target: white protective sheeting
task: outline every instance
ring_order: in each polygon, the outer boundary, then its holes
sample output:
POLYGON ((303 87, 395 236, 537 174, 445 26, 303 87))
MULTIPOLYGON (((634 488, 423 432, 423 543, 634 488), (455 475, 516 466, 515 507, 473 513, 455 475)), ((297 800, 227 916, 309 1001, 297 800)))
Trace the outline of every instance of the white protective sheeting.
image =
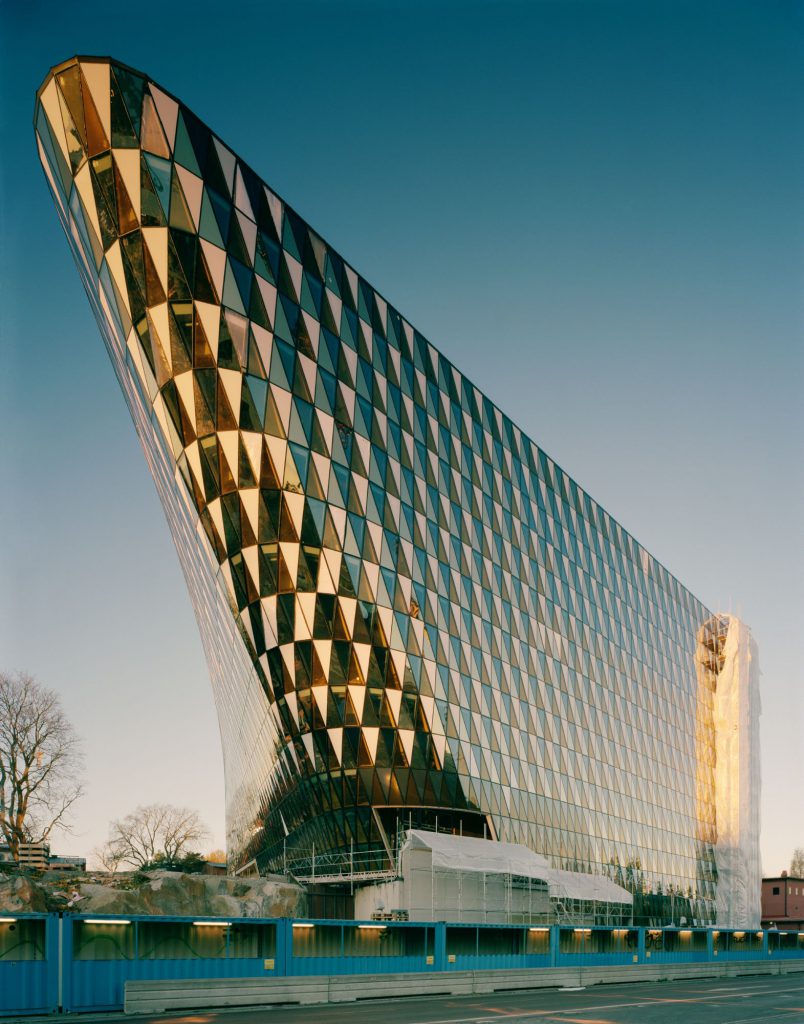
POLYGON ((403 849, 431 849, 433 868, 443 868, 457 871, 493 874, 508 874, 547 881, 551 895, 568 899, 589 900, 612 903, 633 904, 633 896, 625 889, 605 877, 552 868, 544 857, 519 844, 416 830, 410 830, 403 849))
POLYGON ((715 856, 718 874, 717 891, 717 922, 721 927, 740 928, 759 928, 761 915, 760 804, 761 788, 759 722, 761 708, 759 690, 759 666, 757 648, 746 625, 736 618, 728 616, 729 624, 723 654, 723 665, 718 674, 714 700, 714 716, 716 755, 715 786, 717 837, 715 856))

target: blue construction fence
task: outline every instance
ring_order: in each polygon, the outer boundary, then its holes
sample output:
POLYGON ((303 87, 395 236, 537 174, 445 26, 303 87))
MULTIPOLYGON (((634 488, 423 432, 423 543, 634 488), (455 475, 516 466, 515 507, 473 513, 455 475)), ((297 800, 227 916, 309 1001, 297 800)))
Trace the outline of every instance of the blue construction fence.
POLYGON ((534 926, 491 924, 216 918, 34 914, 0 916, 0 1015, 121 1010, 126 980, 365 974, 606 965, 804 958, 804 932, 718 930, 710 928, 677 928, 534 926))

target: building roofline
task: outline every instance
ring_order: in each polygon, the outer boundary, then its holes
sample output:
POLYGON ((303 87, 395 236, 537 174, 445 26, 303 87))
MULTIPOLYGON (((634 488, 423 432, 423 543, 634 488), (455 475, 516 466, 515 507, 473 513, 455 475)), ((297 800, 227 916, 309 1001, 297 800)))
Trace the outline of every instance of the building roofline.
MULTIPOLYGON (((688 587, 597 499, 525 430, 508 415, 497 402, 484 391, 447 356, 397 308, 396 303, 392 302, 342 255, 338 246, 333 245, 317 232, 292 204, 279 195, 247 161, 233 151, 217 132, 186 103, 155 80, 145 72, 110 56, 77 54, 52 67, 37 91, 34 109, 34 128, 36 120, 36 110, 41 93, 57 73, 80 62, 107 63, 121 67, 155 85, 166 95, 190 111, 245 166, 252 172, 260 183, 265 186, 312 231, 384 301, 417 333, 473 388, 483 396, 500 415, 505 420, 530 444, 549 459, 555 469, 561 473, 595 506, 599 513, 610 519, 635 546, 631 561, 638 565, 640 552, 646 554, 658 568, 670 583, 674 584, 696 604, 705 614, 707 619, 722 613, 712 609, 688 587)), ((660 584, 661 589, 671 593, 671 588, 660 584)), ((728 613, 731 618, 739 618, 728 613)))
MULTIPOLYGON (((113 64, 144 78, 148 81, 153 81, 150 76, 143 72, 110 55, 76 54, 51 67, 36 92, 35 101, 35 109, 42 93, 54 77, 67 69, 80 63, 104 63, 113 64)), ((178 98, 170 94, 173 99, 178 98)), ((161 90, 167 94, 166 89, 161 90)))

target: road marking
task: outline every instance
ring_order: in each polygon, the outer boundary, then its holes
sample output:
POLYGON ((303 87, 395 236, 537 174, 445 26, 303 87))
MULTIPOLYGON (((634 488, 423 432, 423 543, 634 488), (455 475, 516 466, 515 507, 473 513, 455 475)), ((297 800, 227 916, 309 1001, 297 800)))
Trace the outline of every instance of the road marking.
MULTIPOLYGON (((694 1004, 702 1006, 708 1003, 715 1005, 726 999, 749 999, 756 995, 778 992, 776 988, 759 989, 749 988, 743 990, 738 989, 727 993, 721 994, 714 998, 710 995, 694 998, 655 997, 643 996, 640 1001, 615 1003, 599 1003, 583 1006, 534 1010, 513 1010, 509 1012, 501 1012, 492 1016, 477 1015, 459 1018, 446 1018, 431 1020, 420 1019, 416 1024, 489 1024, 510 1019, 540 1018, 549 1018, 569 1020, 566 1015, 572 1013, 590 1013, 625 1008, 645 1008, 654 1007, 658 1004, 694 1004)), ((723 1024, 758 1024, 763 1020, 777 1019, 785 1015, 789 1020, 792 1010, 766 1018, 747 1018, 727 1022, 723 1024)), ((787 992, 804 990, 803 986, 784 990, 787 992)), ((538 994, 539 990, 530 990, 528 994, 538 994)), ((585 1024, 593 1024, 592 1020, 585 1024)))
MULTIPOLYGON (((719 993, 715 990, 707 991, 703 989, 701 997, 680 997, 655 997, 645 996, 646 999, 662 1002, 677 1002, 682 1003, 686 1002, 693 1003, 735 998, 749 999, 756 995, 764 995, 770 993, 778 993, 778 987, 763 988, 747 987, 743 989, 737 989, 719 993)), ((793 992, 804 991, 804 986, 784 989, 785 994, 793 992)))
POLYGON ((783 1018, 792 1022, 795 1020, 790 1015, 791 1010, 783 1012, 767 1015, 760 1017, 754 1017, 729 1020, 722 1023, 725 1024, 762 1024, 762 1022, 776 1020, 783 1018))
MULTIPOLYGON (((657 1000, 650 1003, 632 1003, 610 1004, 576 1008, 539 1010, 534 1011, 518 1010, 498 1014, 494 1016, 477 1016, 439 1020, 419 1020, 414 1024, 488 1024, 508 1020, 520 1020, 540 1018, 545 1021, 553 1021, 557 1024, 610 1024, 614 1022, 599 1018, 592 1018, 585 1015, 593 1011, 597 1012, 625 1008, 646 1008, 656 1005, 657 1000), (584 1013, 584 1017, 568 1017, 569 1013, 584 1013)), ((791 1013, 802 1008, 790 1008, 782 1012, 764 1016, 732 1019, 722 1024, 762 1024, 767 1021, 779 1020, 784 1018, 792 1023, 791 1013)), ((705 1005, 706 1000, 701 1000, 698 1005, 705 1005)), ((677 1002, 671 999, 666 1002, 677 1002)))
MULTIPOLYGON (((654 1008, 662 1003, 722 1006, 727 999, 750 999, 754 996, 776 993, 776 998, 792 998, 791 994, 804 991, 804 985, 786 987, 780 992, 778 986, 767 987, 768 978, 746 979, 744 986, 718 989, 692 988, 703 979, 678 980, 669 984, 681 985, 681 991, 700 992, 699 997, 641 995, 639 1001, 604 1003, 597 1002, 589 1005, 535 1010, 521 1009, 506 1010, 493 1006, 478 1006, 474 1015, 457 1018, 416 1019, 412 1024, 491 1024, 495 1022, 537 1020, 568 1024, 579 1018, 569 1018, 567 1014, 584 1014, 624 1008, 654 1008)), ((229 1014, 236 1013, 246 1014, 287 1008, 267 1006, 259 1008, 228 1007, 222 1012, 184 1016, 174 1015, 147 1024, 209 1024, 214 1021, 224 1021, 229 1014)), ((804 1011, 802 1007, 772 1007, 776 1012, 769 1016, 742 1018, 722 1022, 722 1024, 762 1024, 766 1021, 787 1020, 792 1024, 799 1019, 790 1015, 804 1011)), ((580 990, 530 989, 517 993, 508 991, 505 995, 526 997, 555 995, 562 991, 571 992, 580 990)), ((415 1004, 421 999, 448 999, 452 1001, 462 1001, 473 996, 433 997, 423 993, 420 997, 411 999, 411 1010, 415 1012, 415 1004)), ((583 988, 588 994, 586 998, 605 997, 602 991, 596 992, 583 988)), ((332 1003, 326 1008, 333 1010, 345 1008, 344 1004, 332 1003)), ((594 1024, 598 1018, 583 1017, 582 1024, 594 1024)), ((624 983, 616 988, 631 988, 632 984, 624 983)), ((388 998, 388 1002, 397 1003, 396 999, 388 998)), ((310 1007, 298 1007, 300 1011, 310 1007)), ((434 1006, 430 1012, 438 1010, 434 1006)))
MULTIPOLYGON (((517 1009, 488 1016, 475 1015, 469 1017, 420 1020, 415 1024, 492 1024, 492 1022, 515 1018, 527 1018, 563 1016, 570 1013, 586 1013, 625 1008, 642 1008, 655 1007, 657 1003, 666 1002, 688 1002, 684 1000, 661 999, 659 998, 646 1000, 643 996, 641 1001, 600 1004, 560 1008, 556 1007, 548 1009, 530 1010, 517 1009)), ((702 1003, 707 1000, 692 1000, 692 1002, 702 1003)))
POLYGON ((214 1014, 212 1015, 185 1016, 165 1018, 161 1024, 208 1024, 214 1019, 214 1014))
POLYGON ((551 1019, 559 1024, 615 1024, 610 1019, 583 1017, 568 1017, 564 1016, 562 1011, 555 1011, 562 1016, 553 1016, 551 1019))

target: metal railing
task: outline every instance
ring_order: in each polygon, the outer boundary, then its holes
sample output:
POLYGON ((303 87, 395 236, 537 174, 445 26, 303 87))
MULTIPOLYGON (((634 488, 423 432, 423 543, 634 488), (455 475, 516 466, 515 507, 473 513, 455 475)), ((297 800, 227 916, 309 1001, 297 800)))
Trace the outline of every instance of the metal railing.
POLYGON ((355 850, 353 845, 347 850, 317 852, 314 844, 308 849, 293 849, 285 852, 284 861, 285 873, 300 883, 309 884, 356 883, 392 879, 397 876, 397 863, 389 858, 384 846, 355 850))

